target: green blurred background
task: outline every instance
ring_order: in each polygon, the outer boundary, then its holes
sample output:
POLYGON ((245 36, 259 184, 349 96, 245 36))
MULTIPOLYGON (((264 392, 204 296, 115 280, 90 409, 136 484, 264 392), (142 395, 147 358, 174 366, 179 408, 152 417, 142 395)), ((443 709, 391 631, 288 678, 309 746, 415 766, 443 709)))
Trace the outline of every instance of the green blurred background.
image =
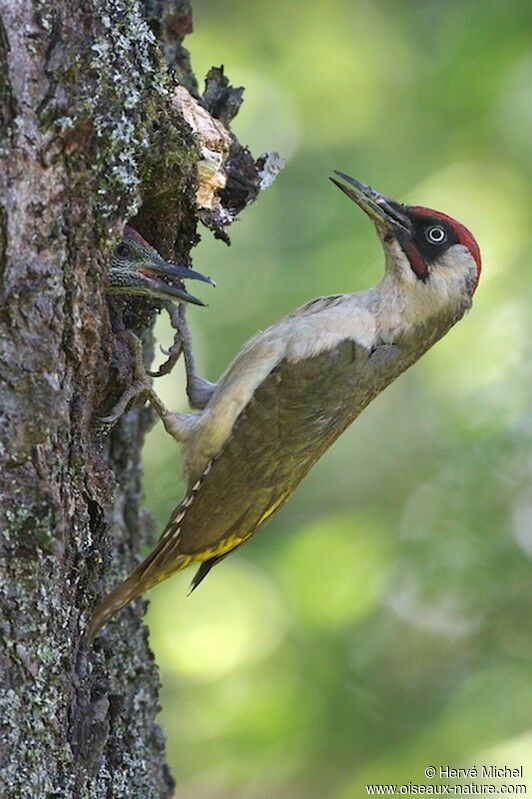
MULTIPOLYGON (((163 683, 161 716, 180 799, 345 799, 364 796, 366 782, 422 782, 425 765, 523 765, 532 791, 532 643, 530 633, 532 530, 532 181, 532 5, 529 0, 409 0, 195 1, 195 33, 187 41, 197 76, 222 62, 233 84, 246 86, 245 102, 233 128, 255 154, 276 148, 288 162, 276 182, 230 231, 231 249, 204 232, 194 265, 217 279, 208 309, 189 312, 202 373, 215 380, 245 340, 298 305, 318 295, 362 289, 380 280, 383 259, 371 224, 326 179, 333 169, 344 170, 399 200, 437 208, 461 219, 480 239, 484 270, 472 313, 416 366, 379 397, 315 468, 293 498, 259 537, 215 569, 195 595, 185 598, 192 571, 174 578, 152 591, 148 621, 163 683)), ((147 440, 145 492, 161 528, 183 491, 177 447, 158 424, 147 440)), ((157 385, 168 405, 184 408, 181 369, 157 385)), ((173 335, 161 319, 158 340, 168 345, 173 335)))

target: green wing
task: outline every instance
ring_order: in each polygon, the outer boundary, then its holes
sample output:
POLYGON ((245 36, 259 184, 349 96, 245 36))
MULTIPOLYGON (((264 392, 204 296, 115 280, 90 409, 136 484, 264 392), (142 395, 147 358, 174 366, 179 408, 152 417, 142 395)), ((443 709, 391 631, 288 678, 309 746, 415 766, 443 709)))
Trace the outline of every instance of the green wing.
POLYGON ((274 369, 257 389, 253 397, 235 423, 232 433, 219 456, 211 463, 202 479, 189 489, 187 497, 174 512, 161 540, 174 537, 180 554, 190 555, 192 560, 202 561, 225 554, 255 533, 287 499, 318 459, 352 420, 354 384, 369 356, 369 351, 346 340, 334 350, 294 363, 283 361, 274 369))

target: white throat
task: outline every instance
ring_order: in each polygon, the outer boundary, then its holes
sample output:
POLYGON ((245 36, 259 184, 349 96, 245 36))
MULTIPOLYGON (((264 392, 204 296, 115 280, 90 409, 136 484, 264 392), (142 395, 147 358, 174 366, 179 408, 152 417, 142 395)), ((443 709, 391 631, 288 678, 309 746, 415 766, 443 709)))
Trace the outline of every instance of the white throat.
POLYGON ((385 244, 386 262, 386 270, 383 278, 377 286, 367 292, 369 306, 376 318, 379 337, 386 343, 392 343, 400 336, 420 325, 425 325, 432 319, 445 315, 451 317, 460 316, 471 306, 471 293, 468 289, 468 285, 476 274, 476 267, 469 251, 462 245, 455 245, 437 262, 431 265, 429 277, 426 281, 420 280, 415 274, 407 258, 399 244, 395 241, 385 244))

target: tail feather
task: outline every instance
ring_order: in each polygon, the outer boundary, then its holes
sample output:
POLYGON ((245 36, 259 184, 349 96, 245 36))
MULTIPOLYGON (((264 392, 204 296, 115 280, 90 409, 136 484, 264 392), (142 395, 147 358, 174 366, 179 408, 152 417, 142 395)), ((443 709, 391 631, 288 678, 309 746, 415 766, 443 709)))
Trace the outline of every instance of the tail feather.
POLYGON ((209 558, 208 560, 204 560, 200 565, 191 582, 188 594, 189 595, 197 588, 206 577, 212 568, 234 550, 230 550, 222 555, 209 558))
POLYGON ((191 560, 189 556, 179 556, 172 562, 172 568, 167 571, 150 570, 150 567, 156 554, 156 550, 147 557, 145 561, 135 568, 121 584, 107 595, 104 599, 95 609, 88 628, 88 638, 90 643, 100 629, 113 615, 130 602, 165 579, 169 574, 179 571, 188 566, 191 560))
POLYGON ((134 573, 109 594, 105 598, 96 608, 91 619, 88 630, 88 634, 89 642, 91 642, 101 627, 108 621, 111 616, 142 593, 144 589, 134 576, 134 573))

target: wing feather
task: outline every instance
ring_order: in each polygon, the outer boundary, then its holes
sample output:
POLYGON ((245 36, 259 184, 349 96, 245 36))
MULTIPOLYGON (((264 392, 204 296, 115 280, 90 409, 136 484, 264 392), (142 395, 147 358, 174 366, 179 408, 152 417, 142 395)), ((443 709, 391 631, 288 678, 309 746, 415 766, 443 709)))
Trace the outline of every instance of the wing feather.
MULTIPOLYGON (((220 456, 215 459, 195 492, 189 489, 190 502, 179 522, 179 552, 204 560, 208 557, 216 557, 244 541, 259 529, 290 495, 315 462, 349 423, 352 415, 352 398, 358 367, 370 357, 368 350, 346 340, 334 350, 294 363, 284 360, 269 373, 238 418, 220 456)), ((162 537, 166 536, 182 513, 178 507, 162 537)))

